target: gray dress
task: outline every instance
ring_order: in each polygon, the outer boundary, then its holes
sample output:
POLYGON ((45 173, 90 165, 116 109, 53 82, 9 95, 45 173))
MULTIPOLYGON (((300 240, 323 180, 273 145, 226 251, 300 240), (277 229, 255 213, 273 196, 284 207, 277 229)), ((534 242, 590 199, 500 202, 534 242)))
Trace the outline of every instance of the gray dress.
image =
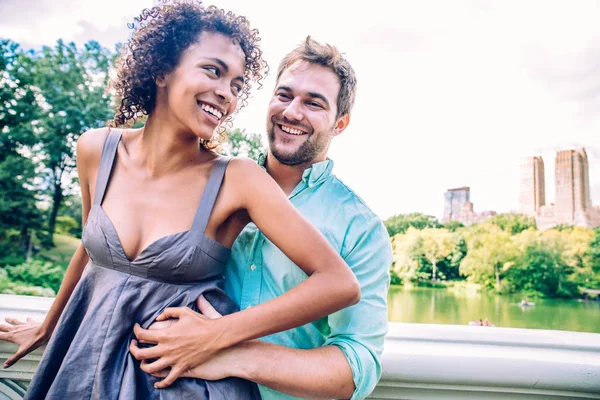
POLYGON ((233 399, 260 399, 256 384, 237 378, 230 378, 218 381, 182 378, 166 389, 156 389, 152 386, 159 380, 143 372, 128 350, 130 342, 134 337, 133 325, 137 322, 146 329, 165 308, 185 306, 195 309, 195 301, 202 293, 222 315, 236 311, 236 306, 222 290, 223 272, 231 250, 203 234, 222 182, 229 159, 223 158, 217 161, 209 179, 190 230, 163 237, 152 243, 133 261, 127 258, 114 227, 101 205, 111 172, 122 131, 112 129, 105 141, 98 173, 94 202, 83 231, 82 241, 90 259, 83 274, 62 314, 25 397, 29 399, 233 399))

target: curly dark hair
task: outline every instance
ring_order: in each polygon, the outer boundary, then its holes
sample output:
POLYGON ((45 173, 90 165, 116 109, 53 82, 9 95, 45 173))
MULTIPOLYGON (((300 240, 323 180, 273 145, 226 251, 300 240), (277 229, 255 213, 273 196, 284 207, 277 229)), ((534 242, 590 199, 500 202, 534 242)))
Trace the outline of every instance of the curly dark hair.
MULTIPOLYGON (((251 29, 246 18, 213 6, 204 7, 200 1, 175 1, 167 1, 150 9, 144 9, 129 27, 133 32, 128 42, 121 47, 120 55, 116 62, 116 76, 111 85, 120 100, 114 119, 109 124, 114 127, 133 124, 137 119, 152 112, 156 102, 156 80, 164 76, 175 69, 183 52, 190 46, 198 41, 201 33, 206 32, 220 33, 231 37, 241 48, 245 56, 244 84, 239 96, 239 102, 236 112, 247 104, 252 81, 257 83, 258 87, 262 87, 261 82, 269 69, 262 57, 262 52, 259 46, 260 39, 258 30, 251 29)), ((218 134, 223 136, 226 128, 222 128, 218 134)), ((230 123, 232 118, 230 115, 225 123, 230 123)))

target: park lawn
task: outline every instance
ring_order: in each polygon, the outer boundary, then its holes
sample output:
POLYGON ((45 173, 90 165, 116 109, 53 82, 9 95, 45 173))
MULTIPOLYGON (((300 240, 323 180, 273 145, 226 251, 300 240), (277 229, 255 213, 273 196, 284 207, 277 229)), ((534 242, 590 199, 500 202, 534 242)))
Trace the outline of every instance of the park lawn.
POLYGON ((55 234, 53 236, 55 247, 41 250, 37 255, 37 257, 56 263, 60 264, 66 268, 71 258, 82 240, 75 237, 63 234, 55 234))

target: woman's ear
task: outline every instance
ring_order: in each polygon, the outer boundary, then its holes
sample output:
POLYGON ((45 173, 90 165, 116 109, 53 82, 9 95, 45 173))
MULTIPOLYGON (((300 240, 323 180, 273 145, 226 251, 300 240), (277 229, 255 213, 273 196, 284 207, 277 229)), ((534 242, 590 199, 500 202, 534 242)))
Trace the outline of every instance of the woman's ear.
POLYGON ((155 78, 155 82, 158 87, 165 87, 166 85, 166 79, 164 75, 161 75, 155 78))

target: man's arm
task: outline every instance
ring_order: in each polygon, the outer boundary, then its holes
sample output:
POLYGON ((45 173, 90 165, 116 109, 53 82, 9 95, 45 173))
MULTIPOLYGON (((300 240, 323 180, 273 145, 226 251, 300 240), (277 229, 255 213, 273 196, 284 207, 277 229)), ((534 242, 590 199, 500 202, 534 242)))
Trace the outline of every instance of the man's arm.
POLYGON ((296 397, 320 399, 347 399, 351 398, 355 389, 351 370, 346 358, 341 350, 335 346, 325 346, 307 350, 291 348, 255 340, 240 344, 231 351, 231 364, 230 376, 237 376, 255 382, 259 384, 296 397))
POLYGON ((324 345, 338 348, 344 355, 350 367, 355 390, 351 397, 352 400, 364 399, 373 391, 382 374, 381 361, 385 336, 388 330, 388 317, 387 298, 390 280, 389 271, 394 258, 388 233, 380 219, 374 215, 368 216, 363 214, 356 217, 349 224, 341 254, 358 279, 361 290, 361 302, 330 315, 328 319, 330 333, 324 345))

